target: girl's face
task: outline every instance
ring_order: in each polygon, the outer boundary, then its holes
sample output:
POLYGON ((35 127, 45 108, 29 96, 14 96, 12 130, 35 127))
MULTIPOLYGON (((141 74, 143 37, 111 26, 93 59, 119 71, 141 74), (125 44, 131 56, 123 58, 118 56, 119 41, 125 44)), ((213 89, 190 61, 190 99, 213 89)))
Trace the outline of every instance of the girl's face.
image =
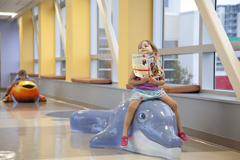
POLYGON ((146 54, 153 53, 153 50, 150 44, 149 44, 145 41, 143 41, 141 45, 139 47, 139 54, 146 54))

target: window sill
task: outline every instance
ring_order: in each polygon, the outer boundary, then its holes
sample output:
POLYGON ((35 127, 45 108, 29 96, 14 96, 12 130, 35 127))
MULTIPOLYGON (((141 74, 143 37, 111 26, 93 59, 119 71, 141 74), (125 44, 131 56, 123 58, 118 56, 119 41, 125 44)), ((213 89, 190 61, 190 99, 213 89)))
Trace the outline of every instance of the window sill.
POLYGON ((212 101, 226 103, 236 104, 240 104, 240 99, 237 99, 237 97, 226 96, 220 95, 211 94, 203 93, 169 93, 169 96, 186 98, 193 99, 197 99, 201 100, 212 101))

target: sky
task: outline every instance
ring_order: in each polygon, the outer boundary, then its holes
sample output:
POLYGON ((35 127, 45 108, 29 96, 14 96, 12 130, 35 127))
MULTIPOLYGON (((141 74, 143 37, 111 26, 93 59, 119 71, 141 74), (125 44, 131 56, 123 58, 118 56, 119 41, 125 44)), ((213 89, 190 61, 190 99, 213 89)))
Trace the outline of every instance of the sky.
MULTIPOLYGON (((189 11, 198 10, 196 4, 195 5, 195 0, 181 0, 181 12, 185 12, 189 11)), ((217 5, 233 5, 240 4, 240 0, 217 0, 217 5)))

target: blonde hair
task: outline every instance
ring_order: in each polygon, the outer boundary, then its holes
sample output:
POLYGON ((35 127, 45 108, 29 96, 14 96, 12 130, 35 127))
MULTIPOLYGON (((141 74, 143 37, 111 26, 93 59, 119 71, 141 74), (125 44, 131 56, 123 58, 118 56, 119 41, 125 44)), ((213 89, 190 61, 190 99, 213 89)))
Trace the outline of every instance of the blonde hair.
POLYGON ((158 54, 158 50, 155 44, 148 40, 143 40, 139 43, 138 48, 138 50, 144 41, 148 43, 152 48, 153 52, 157 52, 158 54))

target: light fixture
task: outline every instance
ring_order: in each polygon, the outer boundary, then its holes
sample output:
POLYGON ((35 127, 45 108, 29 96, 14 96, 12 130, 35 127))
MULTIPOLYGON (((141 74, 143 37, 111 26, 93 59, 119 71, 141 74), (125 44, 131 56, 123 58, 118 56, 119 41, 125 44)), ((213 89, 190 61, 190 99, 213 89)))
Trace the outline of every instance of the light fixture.
POLYGON ((9 12, 0 12, 0 16, 11 16, 13 19, 17 14, 18 13, 9 12))

